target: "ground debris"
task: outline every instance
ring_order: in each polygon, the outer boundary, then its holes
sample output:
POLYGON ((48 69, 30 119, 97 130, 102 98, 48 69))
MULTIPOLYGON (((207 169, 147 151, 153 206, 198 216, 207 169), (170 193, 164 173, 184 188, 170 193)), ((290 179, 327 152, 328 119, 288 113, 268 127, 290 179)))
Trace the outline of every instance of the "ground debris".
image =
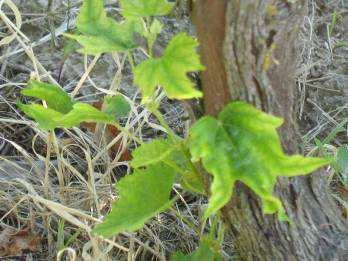
POLYGON ((0 233, 0 259, 11 256, 21 256, 28 252, 34 252, 38 250, 41 244, 41 237, 29 229, 23 229, 18 231, 12 228, 4 228, 0 233))

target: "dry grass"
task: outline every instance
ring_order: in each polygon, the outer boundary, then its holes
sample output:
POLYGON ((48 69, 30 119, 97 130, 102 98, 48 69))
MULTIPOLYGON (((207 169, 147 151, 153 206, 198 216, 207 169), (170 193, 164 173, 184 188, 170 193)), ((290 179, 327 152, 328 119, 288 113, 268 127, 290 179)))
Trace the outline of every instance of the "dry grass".
MULTIPOLYGON (((57 255, 61 258, 76 256, 85 260, 105 260, 109 258, 113 260, 133 260, 137 257, 144 259, 164 259, 167 254, 178 249, 190 251, 196 247, 197 235, 175 212, 162 213, 138 233, 124 233, 110 240, 95 237, 90 234, 91 229, 107 213, 112 199, 116 197, 112 184, 129 171, 128 162, 120 161, 121 151, 112 159, 108 154, 107 149, 120 139, 124 147, 134 147, 133 136, 145 140, 162 133, 162 129, 145 109, 138 104, 139 94, 131 84, 131 76, 124 54, 96 57, 92 60, 74 53, 66 62, 61 59, 63 43, 60 35, 68 29, 68 25, 72 26, 73 18, 77 11, 77 2, 72 1, 70 11, 61 3, 51 8, 55 12, 45 11, 45 6, 22 1, 15 2, 21 11, 17 10, 15 5, 5 6, 12 1, 0 1, 2 35, 11 36, 6 43, 1 46, 1 89, 0 118, 1 124, 0 193, 0 224, 1 228, 12 227, 19 230, 28 227, 43 237, 42 246, 34 255, 34 259, 54 259, 57 255), (121 92, 127 95, 132 105, 132 111, 128 118, 124 119, 124 126, 132 135, 120 134, 112 140, 103 141, 101 132, 99 135, 78 129, 60 131, 54 135, 47 134, 36 128, 35 124, 22 116, 15 106, 19 91, 31 75, 39 79, 54 83, 59 82, 66 90, 75 94, 77 99, 90 102, 97 101, 106 94, 121 92), (36 12, 43 9, 43 13, 36 12), (14 11, 18 16, 13 16, 14 11)), ((183 134, 184 124, 180 119, 185 113, 178 104, 163 100, 162 107, 169 123, 183 134)), ((176 206, 177 212, 198 225, 197 212, 202 204, 186 195, 182 195, 183 203, 176 206), (188 203, 185 198, 193 203, 188 203)), ((169 24, 176 25, 173 20, 167 20, 169 24)))
MULTIPOLYGON (((27 258, 49 260, 57 256, 63 260, 136 260, 164 260, 169 253, 179 249, 186 251, 192 251, 197 245, 197 233, 183 220, 187 219, 198 226, 198 215, 206 201, 184 193, 175 207, 182 217, 171 211, 160 215, 137 233, 124 233, 109 240, 95 237, 90 234, 91 227, 102 219, 109 209, 110 201, 116 197, 112 184, 129 171, 128 162, 119 161, 120 153, 111 159, 106 149, 119 140, 123 141, 123 147, 134 147, 133 136, 145 140, 163 134, 163 130, 145 109, 138 104, 139 94, 133 86, 129 67, 123 55, 104 55, 93 60, 78 54, 72 54, 65 62, 63 58, 63 42, 61 34, 73 27, 73 21, 80 1, 53 1, 53 6, 47 6, 47 1, 35 1, 15 0, 11 10, 6 4, 10 0, 0 0, 0 189, 0 230, 9 227, 19 230, 29 228, 42 236, 43 240, 37 252, 26 254, 27 258), (97 101, 107 93, 123 92, 132 103, 132 112, 124 121, 124 126, 132 136, 122 132, 112 140, 105 140, 91 132, 77 128, 58 132, 51 136, 39 130, 33 122, 22 116, 14 104, 30 75, 48 82, 58 83, 69 92, 76 91, 77 99, 89 102, 97 101)), ((323 139, 347 118, 347 47, 337 47, 337 43, 347 39, 347 12, 342 1, 332 1, 325 3, 321 0, 311 0, 311 12, 305 23, 299 42, 302 52, 298 72, 298 84, 301 97, 299 104, 303 122, 304 146, 307 150, 313 150, 314 138, 323 139), (335 10, 339 19, 329 35, 332 14, 335 10), (324 9, 319 6, 324 3, 324 9)), ((186 123, 181 120, 187 114, 180 104, 163 99, 161 107, 170 125, 180 134, 185 134, 186 123)), ((176 23, 173 19, 166 19, 168 28, 162 38, 163 43, 176 31, 191 30, 186 19, 176 23)), ((337 148, 347 142, 347 131, 340 130, 330 143, 337 148)), ((109 5, 109 11, 117 14, 117 8, 109 5)), ((140 53, 134 59, 141 59, 140 53)), ((226 245, 231 246, 226 240, 226 245)))
MULTIPOLYGON (((309 11, 309 15, 306 19, 300 37, 299 46, 301 49, 301 58, 298 70, 298 85, 300 94, 299 107, 301 126, 301 131, 303 135, 303 146, 306 151, 312 154, 336 155, 339 148, 348 144, 348 46, 347 42, 348 36, 348 2, 339 0, 328 1, 318 0, 310 0, 309 11), (318 147, 319 142, 323 143, 323 148, 318 147)), ((333 167, 328 178, 332 190, 332 194, 340 205, 345 216, 348 217, 348 203, 346 177, 341 177, 348 174, 336 172, 333 167)))

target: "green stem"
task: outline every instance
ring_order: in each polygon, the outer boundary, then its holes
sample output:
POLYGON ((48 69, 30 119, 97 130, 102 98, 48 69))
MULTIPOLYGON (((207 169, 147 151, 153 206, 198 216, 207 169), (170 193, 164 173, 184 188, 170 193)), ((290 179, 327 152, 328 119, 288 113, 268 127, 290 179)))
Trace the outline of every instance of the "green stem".
MULTIPOLYGON (((152 57, 153 57, 153 45, 154 43, 152 39, 149 38, 151 37, 146 37, 147 41, 148 47, 149 56, 152 57)), ((150 34, 151 20, 152 19, 148 17, 145 19, 146 29, 148 33, 149 36, 150 34)))
MULTIPOLYGON (((184 143, 181 143, 180 145, 180 149, 183 154, 184 154, 187 161, 191 169, 195 174, 198 179, 203 183, 201 184, 205 184, 205 181, 203 177, 204 173, 200 173, 202 172, 198 170, 196 166, 191 160, 191 155, 187 148, 185 147, 184 143)), ((205 191, 206 195, 210 194, 209 193, 209 191, 205 191)), ((206 187, 205 185, 204 187, 206 187)))
POLYGON ((170 127, 165 120, 163 116, 158 109, 150 108, 148 108, 151 112, 157 119, 162 127, 167 131, 167 133, 169 136, 173 141, 178 141, 182 139, 177 135, 174 132, 170 127))
POLYGON ((131 52, 128 52, 127 55, 129 62, 131 66, 132 72, 134 72, 135 67, 135 63, 131 52))
POLYGON ((171 209, 178 218, 182 220, 193 230, 198 234, 200 233, 199 230, 199 228, 197 228, 197 225, 186 217, 181 214, 178 210, 173 207, 171 207, 171 209))
POLYGON ((142 140, 132 134, 129 130, 121 126, 119 123, 115 122, 110 125, 112 125, 118 129, 118 130, 123 132, 125 133, 132 139, 138 143, 141 144, 144 142, 140 141, 142 140))

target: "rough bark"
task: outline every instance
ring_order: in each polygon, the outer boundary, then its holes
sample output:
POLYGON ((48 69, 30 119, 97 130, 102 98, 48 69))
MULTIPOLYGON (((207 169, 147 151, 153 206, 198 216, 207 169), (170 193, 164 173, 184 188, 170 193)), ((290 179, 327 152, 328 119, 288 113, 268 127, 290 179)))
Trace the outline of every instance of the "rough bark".
MULTIPOLYGON (((204 104, 207 114, 216 115, 230 100, 245 100, 267 112, 285 118, 285 123, 280 130, 284 149, 290 154, 298 151, 298 139, 295 102, 296 92, 294 73, 296 62, 296 42, 299 29, 307 10, 307 0, 288 1, 281 0, 196 0, 193 15, 193 19, 201 45, 202 60, 207 69, 202 76, 202 86, 205 97, 204 104)), ((274 216, 263 216, 260 203, 255 195, 242 184, 238 184, 234 191, 234 197, 222 211, 222 217, 229 227, 234 238, 234 246, 243 260, 342 260, 348 257, 348 225, 341 215, 329 192, 324 169, 308 176, 289 179, 279 179, 275 192, 282 200, 288 214, 293 223, 278 222, 274 216)))

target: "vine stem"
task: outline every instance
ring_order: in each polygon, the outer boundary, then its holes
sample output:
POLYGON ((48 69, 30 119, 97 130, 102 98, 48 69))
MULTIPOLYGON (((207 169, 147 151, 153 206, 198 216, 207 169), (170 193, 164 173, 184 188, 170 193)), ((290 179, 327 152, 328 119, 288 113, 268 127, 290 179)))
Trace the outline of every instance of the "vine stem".
POLYGON ((199 230, 194 222, 193 222, 186 217, 181 214, 178 210, 173 207, 170 208, 175 215, 180 219, 184 221, 192 230, 194 230, 197 235, 201 234, 200 233, 199 230))
POLYGON ((162 127, 166 130, 169 137, 175 141, 177 141, 181 139, 178 135, 174 133, 174 132, 167 123, 164 118, 161 112, 156 108, 157 109, 151 108, 149 108, 150 112, 156 117, 162 127))

